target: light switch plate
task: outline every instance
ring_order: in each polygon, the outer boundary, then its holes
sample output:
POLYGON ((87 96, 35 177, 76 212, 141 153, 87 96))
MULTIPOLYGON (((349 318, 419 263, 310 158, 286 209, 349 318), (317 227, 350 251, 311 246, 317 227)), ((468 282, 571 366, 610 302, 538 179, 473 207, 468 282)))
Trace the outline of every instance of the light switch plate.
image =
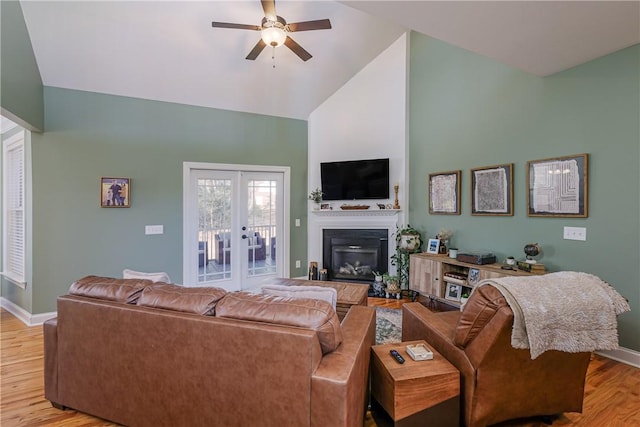
POLYGON ((586 227, 566 227, 565 225, 563 232, 563 239, 567 240, 571 240, 586 241, 586 227))
POLYGON ((163 234, 163 225, 149 225, 145 226, 145 234, 148 235, 163 234))

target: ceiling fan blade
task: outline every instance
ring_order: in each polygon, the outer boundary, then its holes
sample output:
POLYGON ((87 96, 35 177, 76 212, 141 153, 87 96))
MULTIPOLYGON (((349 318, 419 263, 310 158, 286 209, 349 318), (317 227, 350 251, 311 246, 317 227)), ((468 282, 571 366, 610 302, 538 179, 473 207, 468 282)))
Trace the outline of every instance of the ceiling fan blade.
POLYGON ((272 21, 276 21, 277 16, 275 8, 275 0, 261 0, 262 5, 265 15, 268 19, 272 21))
POLYGON ((308 61, 313 56, 303 48, 296 42, 288 36, 287 36, 285 41, 284 44, 290 49, 298 56, 304 61, 308 61))
POLYGON ((266 44, 261 38, 258 42, 247 56, 245 59, 250 60, 255 60, 262 51, 266 46, 266 44))
POLYGON ((308 21, 303 22, 293 23, 288 24, 288 28, 289 32, 304 31, 314 30, 331 29, 332 27, 329 19, 324 19, 320 20, 308 21))
POLYGON ((242 29, 259 31, 262 29, 261 26, 242 24, 229 23, 219 22, 214 22, 216 21, 212 22, 212 27, 223 28, 238 29, 242 29))

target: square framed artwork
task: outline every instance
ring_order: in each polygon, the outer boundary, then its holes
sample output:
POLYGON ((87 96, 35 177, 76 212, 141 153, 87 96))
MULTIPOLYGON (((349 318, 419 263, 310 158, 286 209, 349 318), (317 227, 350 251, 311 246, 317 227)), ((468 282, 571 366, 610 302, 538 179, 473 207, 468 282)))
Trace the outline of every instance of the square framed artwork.
POLYGON ((131 178, 115 177, 102 177, 100 184, 100 206, 103 208, 126 208, 130 207, 131 187, 131 178))
POLYGON ((430 254, 439 254, 440 241, 441 240, 432 238, 428 240, 427 248, 426 252, 430 254))
POLYGON ((435 214, 460 215, 461 211, 460 206, 460 188, 461 170, 435 173, 429 175, 429 214, 435 214))
POLYGON ((486 215, 513 216, 513 163, 507 164, 471 169, 471 215, 486 215))
POLYGON ((528 187, 527 210, 528 216, 547 217, 588 217, 588 154, 583 154, 529 161, 527 163, 527 183, 528 187))

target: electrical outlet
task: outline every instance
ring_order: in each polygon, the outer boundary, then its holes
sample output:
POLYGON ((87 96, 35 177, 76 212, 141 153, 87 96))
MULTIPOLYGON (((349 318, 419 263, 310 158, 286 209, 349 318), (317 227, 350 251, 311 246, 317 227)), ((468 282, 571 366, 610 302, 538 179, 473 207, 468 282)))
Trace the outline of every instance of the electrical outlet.
POLYGON ((300 260, 296 260, 295 263, 295 268, 301 268, 301 262, 300 260))
POLYGON ((300 220, 301 219, 297 218, 295 220, 295 227, 300 227, 300 220))
POLYGON ((565 225, 563 232, 563 239, 568 240, 586 241, 586 227, 566 227, 565 225))

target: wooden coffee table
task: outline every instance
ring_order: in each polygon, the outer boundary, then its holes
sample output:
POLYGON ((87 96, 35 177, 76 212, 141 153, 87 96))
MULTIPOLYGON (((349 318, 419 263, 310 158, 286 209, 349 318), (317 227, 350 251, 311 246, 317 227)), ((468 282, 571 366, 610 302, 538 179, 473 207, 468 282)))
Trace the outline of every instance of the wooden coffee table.
POLYGON ((372 376, 371 381, 372 411, 379 427, 387 425, 400 426, 459 426, 460 418, 459 396, 460 392, 460 372, 425 341, 410 341, 406 342, 372 346, 372 376), (406 345, 422 343, 432 350, 434 355, 433 360, 415 361, 406 353, 406 345), (405 364, 399 364, 389 353, 392 348, 396 350, 405 358, 405 364))

